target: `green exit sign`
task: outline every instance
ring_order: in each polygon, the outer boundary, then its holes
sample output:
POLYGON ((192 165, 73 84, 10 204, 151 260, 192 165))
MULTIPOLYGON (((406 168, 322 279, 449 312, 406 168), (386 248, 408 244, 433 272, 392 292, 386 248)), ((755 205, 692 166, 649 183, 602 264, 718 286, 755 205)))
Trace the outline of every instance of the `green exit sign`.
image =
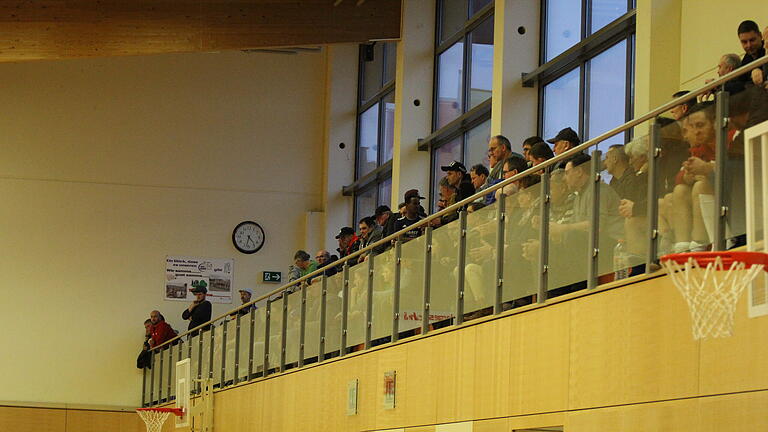
POLYGON ((268 271, 263 271, 263 282, 274 283, 280 283, 282 280, 282 273, 280 272, 268 271))

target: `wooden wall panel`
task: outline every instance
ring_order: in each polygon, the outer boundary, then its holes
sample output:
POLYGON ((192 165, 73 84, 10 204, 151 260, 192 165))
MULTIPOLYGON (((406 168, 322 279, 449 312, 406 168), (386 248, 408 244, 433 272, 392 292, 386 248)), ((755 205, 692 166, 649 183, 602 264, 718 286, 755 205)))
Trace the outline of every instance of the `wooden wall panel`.
POLYGON ((633 401, 651 401, 695 394, 698 389, 698 345, 691 336, 687 307, 675 288, 663 278, 578 299, 572 302, 570 351, 571 355, 569 408, 574 409, 626 403, 633 401))
POLYGON ((700 421, 698 430, 702 432, 732 432, 755 431, 768 431, 768 391, 760 391, 741 394, 703 398, 699 400, 700 421))
MULTIPOLYGON (((146 428, 145 424, 135 412, 119 412, 97 411, 73 410, 66 410, 66 432, 101 432, 105 431, 116 432, 145 432, 146 428)), ((172 419, 167 421, 171 423, 172 419)))
POLYGON ((520 344, 517 351, 516 360, 519 364, 519 385, 517 392, 521 414, 566 410, 568 401, 570 342, 570 303, 563 303, 544 308, 534 313, 526 313, 517 318, 520 322, 520 344))
POLYGON ((66 432, 66 410, 62 409, 52 409, 9 407, 0 407, 0 431, 29 432, 38 432, 42 431, 51 432, 66 432))
POLYGON ((146 432, 145 424, 135 412, 109 411, 89 409, 89 410, 66 408, 45 408, 0 406, 0 431, 17 432, 100 432, 104 431, 117 432, 146 432))
POLYGON ((473 408, 470 419, 495 417, 503 415, 511 408, 513 389, 510 384, 511 365, 515 358, 512 354, 515 350, 511 343, 513 329, 518 327, 507 324, 512 321, 517 322, 519 320, 498 320, 485 324, 476 326, 476 334, 474 350, 475 354, 474 383, 473 389, 474 395, 473 408))
POLYGON ((745 390, 764 389, 768 388, 768 355, 768 322, 768 316, 749 318, 747 314, 747 296, 745 292, 737 305, 733 336, 726 338, 710 339, 704 340, 701 344, 701 370, 700 391, 705 394, 713 394, 745 390))
POLYGON ((0 25, 3 30, 0 40, 0 61, 15 61, 202 51, 209 51, 284 46, 311 45, 347 42, 362 42, 372 39, 398 38, 400 30, 400 0, 380 0, 363 2, 358 5, 356 0, 346 0, 336 7, 333 0, 304 0, 300 2, 285 0, 149 0, 115 1, 69 0, 38 2, 0 2, 0 25))

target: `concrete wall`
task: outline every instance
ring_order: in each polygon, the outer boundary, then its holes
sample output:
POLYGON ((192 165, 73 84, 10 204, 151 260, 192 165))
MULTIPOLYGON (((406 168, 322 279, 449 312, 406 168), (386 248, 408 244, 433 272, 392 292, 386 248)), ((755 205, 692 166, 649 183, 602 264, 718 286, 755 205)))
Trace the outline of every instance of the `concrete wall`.
MULTIPOLYGON (((1 282, 3 319, 10 324, 0 338, 6 354, 0 358, 4 379, 0 391, 0 401, 62 402, 137 406, 140 400, 141 374, 134 366, 144 332, 142 324, 152 309, 160 309, 175 329, 187 329, 180 316, 187 303, 163 301, 165 255, 182 255, 235 259, 235 288, 250 287, 261 293, 276 287, 259 283, 262 270, 286 271, 295 250, 304 246, 306 212, 321 207, 322 152, 326 62, 324 53, 305 53, 295 56, 234 53, 170 55, 0 65, 0 104, 5 107, 0 123, 0 203, 1 282), (243 255, 232 247, 231 234, 236 224, 246 219, 259 222, 266 232, 266 246, 255 255, 243 255)), ((214 316, 232 308, 233 304, 214 305, 214 316)))

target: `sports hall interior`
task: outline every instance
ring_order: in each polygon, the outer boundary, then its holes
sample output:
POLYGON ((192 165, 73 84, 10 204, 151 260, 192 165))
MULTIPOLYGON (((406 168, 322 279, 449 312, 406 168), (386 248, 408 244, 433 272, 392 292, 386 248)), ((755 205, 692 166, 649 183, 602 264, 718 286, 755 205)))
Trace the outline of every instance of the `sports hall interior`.
MULTIPOLYGON (((159 309, 176 330, 186 330, 181 315, 187 304, 162 300, 166 256, 235 258, 235 288, 249 287, 262 296, 278 286, 262 282, 262 271, 286 271, 296 250, 336 249, 334 235, 341 226, 356 226, 355 199, 342 191, 355 182, 360 44, 375 40, 396 42, 390 208, 396 208, 404 192, 415 187, 432 200, 432 154, 419 149, 419 141, 433 133, 437 0, 333 0, 253 2, 182 0, 125 5, 120 2, 34 2, 0 5, 0 20, 11 36, 0 35, 0 99, 6 110, 0 118, 0 225, 2 308, 8 326, 1 334, 0 432, 146 431, 134 409, 142 405, 143 374, 134 361, 141 346, 142 324, 152 309, 159 309), (232 228, 245 219, 260 222, 267 240, 257 254, 243 255, 232 247, 232 228)), ((768 317, 747 318, 745 295, 738 302, 733 337, 693 340, 688 306, 663 271, 606 284, 587 290, 220 389, 214 393, 214 431, 402 431, 407 432, 548 430, 585 431, 768 431, 768 317), (384 374, 396 370, 396 408, 383 407, 384 374), (358 379, 357 414, 347 414, 348 382, 358 379)), ((768 25, 768 12, 756 0, 637 0, 634 5, 631 112, 627 120, 667 103, 675 91, 701 87, 725 52, 743 54, 735 30, 745 18, 768 25)), ((541 66, 542 2, 534 0, 493 0, 493 66, 488 136, 503 134, 519 149, 523 138, 540 133, 541 88, 523 85, 523 75, 541 66)), ((238 305, 214 304, 213 316, 220 316, 238 305)), ((162 430, 175 431, 171 420, 162 430)))

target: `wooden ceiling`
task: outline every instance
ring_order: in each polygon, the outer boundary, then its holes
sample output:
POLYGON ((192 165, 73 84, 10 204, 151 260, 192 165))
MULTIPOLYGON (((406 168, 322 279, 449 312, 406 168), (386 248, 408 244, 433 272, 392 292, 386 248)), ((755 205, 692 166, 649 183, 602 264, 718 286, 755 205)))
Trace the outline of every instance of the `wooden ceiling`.
POLYGON ((14 0, 0 0, 0 62, 90 57, 99 57, 180 52, 213 51, 367 41, 374 39, 397 39, 400 34, 400 0, 308 0, 296 1, 274 0, 14 0))

